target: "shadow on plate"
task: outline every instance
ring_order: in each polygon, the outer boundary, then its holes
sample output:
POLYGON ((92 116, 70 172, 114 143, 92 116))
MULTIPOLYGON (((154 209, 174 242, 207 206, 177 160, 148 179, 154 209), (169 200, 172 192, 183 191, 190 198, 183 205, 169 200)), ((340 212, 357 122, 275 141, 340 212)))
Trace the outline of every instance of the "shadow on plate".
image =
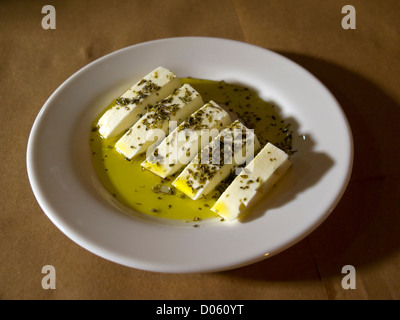
POLYGON ((243 215, 239 220, 242 224, 259 218, 268 213, 269 210, 280 207, 296 198, 300 193, 316 184, 334 164, 334 160, 327 154, 322 152, 318 152, 314 150, 314 141, 312 135, 305 133, 299 131, 298 124, 294 118, 288 118, 284 120, 291 124, 292 133, 294 137, 293 141, 293 145, 296 152, 289 158, 293 165, 286 174, 278 181, 277 185, 264 196, 264 198, 252 207, 249 212, 243 215))
POLYGON ((233 113, 246 124, 249 128, 253 129, 262 146, 269 142, 288 153, 293 166, 289 171, 268 194, 245 214, 239 219, 242 224, 262 217, 270 209, 279 207, 295 199, 297 195, 317 183, 333 165, 333 159, 327 154, 314 151, 314 138, 310 133, 300 131, 300 125, 294 117, 288 117, 283 114, 283 108, 275 101, 264 100, 257 90, 245 84, 234 81, 226 80, 218 82, 186 78, 184 82, 189 82, 202 96, 205 101, 213 100, 222 106, 229 112, 233 113))

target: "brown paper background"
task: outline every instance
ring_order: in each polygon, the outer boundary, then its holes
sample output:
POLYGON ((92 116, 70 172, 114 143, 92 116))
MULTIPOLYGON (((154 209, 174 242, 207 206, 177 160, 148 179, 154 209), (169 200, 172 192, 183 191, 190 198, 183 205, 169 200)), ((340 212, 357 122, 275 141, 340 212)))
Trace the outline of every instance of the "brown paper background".
POLYGON ((396 0, 325 0, 219 0, 47 1, 2 1, 0 5, 0 138, 1 189, 0 196, 0 299, 400 299, 400 293, 399 130, 400 114, 400 2, 396 0), (145 41, 175 36, 211 36, 239 40, 273 50, 297 62, 319 78, 333 93, 344 109, 353 131, 355 147, 354 169, 347 192, 329 218, 313 233, 291 248, 267 260, 235 270, 208 274, 162 274, 131 269, 100 258, 77 245, 56 228, 41 210, 32 193, 26 172, 26 145, 33 121, 48 97, 66 79, 88 63, 112 51, 145 41), (357 30, 345 30, 341 28, 342 6, 352 4, 357 12, 357 30), (45 290, 41 288, 42 266, 52 264, 57 270, 56 290, 45 290), (341 285, 343 265, 352 265, 356 268, 357 286, 355 290, 344 290, 341 285), (56 30, 43 30, 41 7, 51 3, 56 9, 56 30))

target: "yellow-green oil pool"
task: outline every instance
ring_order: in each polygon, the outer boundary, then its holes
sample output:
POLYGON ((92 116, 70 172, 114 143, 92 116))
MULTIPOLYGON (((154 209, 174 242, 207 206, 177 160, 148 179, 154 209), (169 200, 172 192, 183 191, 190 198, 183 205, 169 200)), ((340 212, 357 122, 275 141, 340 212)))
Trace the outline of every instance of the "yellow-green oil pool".
MULTIPOLYGON (((216 190, 205 197, 194 201, 177 190, 172 186, 172 182, 179 172, 167 179, 163 179, 148 171, 143 169, 140 164, 145 160, 145 154, 129 161, 121 154, 116 151, 115 144, 122 135, 113 138, 105 139, 101 137, 96 127, 99 118, 109 108, 105 108, 104 112, 94 120, 90 136, 90 144, 94 169, 105 188, 120 202, 126 206, 142 213, 160 218, 192 221, 208 219, 217 216, 210 209, 223 190, 223 184, 216 190), (160 185, 170 186, 173 194, 156 192, 160 185)), ((236 113, 248 127, 253 129, 261 144, 264 145, 269 141, 290 154, 292 153, 292 134, 288 124, 281 118, 273 104, 266 102, 259 98, 255 92, 243 86, 228 83, 221 81, 216 81, 187 78, 183 78, 180 82, 190 84, 199 92, 205 102, 211 100, 224 105, 232 112, 236 113)), ((163 186, 162 190, 169 190, 163 186)))

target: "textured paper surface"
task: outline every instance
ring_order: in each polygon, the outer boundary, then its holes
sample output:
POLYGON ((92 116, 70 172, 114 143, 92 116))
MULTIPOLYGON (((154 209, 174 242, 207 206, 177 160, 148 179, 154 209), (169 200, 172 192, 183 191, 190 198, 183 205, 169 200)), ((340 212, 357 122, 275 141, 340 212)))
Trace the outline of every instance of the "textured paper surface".
POLYGON ((318 1, 314 0, 231 0, 101 1, 0 1, 0 90, 2 102, 0 109, 0 148, 1 178, 0 209, 0 299, 400 299, 400 214, 398 197, 400 192, 399 147, 400 93, 399 89, 400 3, 396 0, 375 0, 350 1, 356 10, 356 30, 344 30, 341 25, 343 6, 351 3, 339 0, 318 1), (307 238, 286 251, 262 262, 236 270, 207 274, 177 275, 153 273, 131 269, 100 258, 82 248, 63 235, 40 209, 32 193, 26 173, 26 146, 33 121, 48 97, 68 77, 93 60, 118 49, 145 41, 175 36, 213 36, 243 41, 273 50, 297 62, 319 78, 332 92, 341 104, 353 130, 355 146, 355 164, 349 187, 342 200, 327 221, 307 238), (56 30, 44 30, 41 25, 42 17, 41 9, 48 3, 56 8, 56 30), (53 265, 56 270, 56 290, 44 290, 41 285, 44 265, 53 265), (353 265, 356 271, 356 289, 343 290, 341 269, 346 265, 353 265))

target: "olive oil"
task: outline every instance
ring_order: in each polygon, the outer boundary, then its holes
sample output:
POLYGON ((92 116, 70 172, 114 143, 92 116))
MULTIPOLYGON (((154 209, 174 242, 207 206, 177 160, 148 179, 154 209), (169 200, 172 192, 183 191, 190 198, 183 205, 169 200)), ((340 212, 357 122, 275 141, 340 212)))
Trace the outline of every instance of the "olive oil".
MULTIPOLYGON (((179 173, 165 179, 159 177, 149 171, 143 169, 140 164, 145 160, 145 154, 131 160, 125 159, 123 155, 115 151, 115 144, 122 135, 112 138, 105 139, 101 137, 96 127, 100 114, 93 124, 93 128, 90 134, 90 144, 94 169, 103 185, 119 202, 128 207, 145 214, 160 218, 190 221, 198 221, 213 218, 219 218, 210 209, 229 182, 230 177, 213 192, 198 200, 193 200, 177 190, 172 186, 172 182, 179 173)), ((213 100, 238 116, 244 122, 247 127, 252 128, 263 146, 269 141, 286 152, 290 155, 294 152, 292 148, 292 133, 289 126, 280 116, 274 106, 258 97, 256 93, 245 87, 220 81, 215 81, 187 78, 183 78, 181 84, 188 83, 199 92, 205 102, 213 100)))

